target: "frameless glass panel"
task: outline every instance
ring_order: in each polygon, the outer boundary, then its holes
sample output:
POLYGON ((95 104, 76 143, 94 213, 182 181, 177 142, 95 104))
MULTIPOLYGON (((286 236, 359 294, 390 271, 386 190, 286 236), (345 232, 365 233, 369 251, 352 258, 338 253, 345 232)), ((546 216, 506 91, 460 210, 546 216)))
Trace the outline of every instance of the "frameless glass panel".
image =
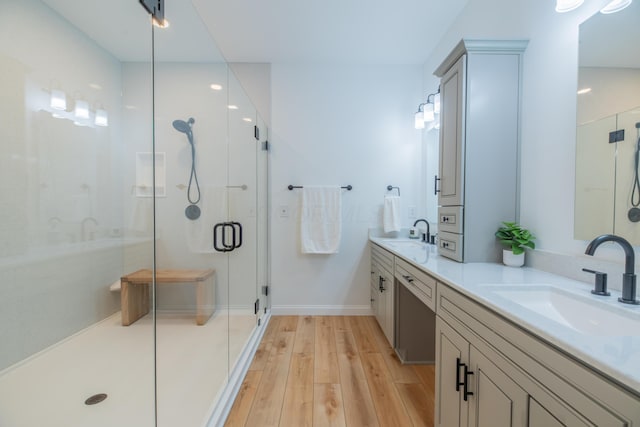
POLYGON ((230 345, 230 369, 232 369, 257 322, 256 316, 257 302, 256 292, 257 274, 257 252, 258 248, 257 233, 258 228, 257 215, 257 202, 258 192, 256 175, 257 167, 256 147, 260 144, 257 139, 256 126, 257 115, 254 107, 234 74, 229 73, 229 118, 228 125, 229 133, 228 186, 229 216, 230 220, 239 224, 242 229, 242 245, 235 250, 229 253, 229 263, 230 297, 229 301, 230 315, 229 341, 230 345))
POLYGON ((161 168, 156 168, 156 275, 157 387, 158 427, 199 427, 205 424, 228 381, 229 323, 228 309, 230 288, 228 258, 231 250, 234 228, 229 219, 229 193, 238 191, 228 188, 228 157, 227 124, 229 88, 227 67, 190 1, 165 1, 165 15, 170 27, 155 30, 154 68, 155 122, 155 155, 162 158, 161 168))
POLYGON ((151 115, 140 113, 151 103, 151 27, 149 17, 137 2, 117 1, 106 4, 94 0, 71 2, 60 0, 4 0, 0 2, 0 170, 0 343, 0 425, 9 427, 49 425, 74 426, 154 425, 154 350, 152 322, 145 319, 125 328, 121 311, 121 276, 152 266, 152 199, 141 188, 151 185, 151 115), (127 76, 127 63, 134 62, 139 83, 132 88, 127 76))
POLYGON ((258 315, 259 319, 263 319, 269 307, 269 299, 268 280, 269 274, 268 239, 269 219, 268 188, 269 182, 268 141, 269 131, 266 124, 259 114, 257 119, 258 133, 258 144, 256 145, 257 161, 256 181, 257 189, 257 281, 257 287, 256 291, 260 300, 260 309, 258 315))

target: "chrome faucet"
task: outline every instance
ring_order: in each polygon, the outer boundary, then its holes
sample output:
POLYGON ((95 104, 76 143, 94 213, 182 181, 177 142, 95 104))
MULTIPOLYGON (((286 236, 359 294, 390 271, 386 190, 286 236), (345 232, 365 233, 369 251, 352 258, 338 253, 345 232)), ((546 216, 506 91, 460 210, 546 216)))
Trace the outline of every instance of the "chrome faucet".
POLYGON ((87 239, 86 227, 88 222, 92 222, 97 228, 98 224, 98 223, 96 219, 92 217, 85 217, 81 222, 81 241, 92 240, 93 240, 94 236, 93 232, 89 234, 89 239, 87 239))
POLYGON ((618 300, 623 303, 632 304, 640 304, 640 301, 636 301, 636 276, 634 272, 635 262, 635 255, 634 250, 630 243, 622 237, 610 234, 606 234, 597 237, 590 242, 585 251, 585 254, 592 256, 599 245, 605 242, 615 242, 621 245, 625 253, 625 271, 623 275, 623 279, 622 296, 618 300))
POLYGON ((430 226, 429 222, 425 219, 418 219, 414 222, 413 226, 416 227, 419 222, 423 222, 426 224, 427 228, 426 233, 423 233, 422 237, 422 241, 425 242, 429 243, 430 241, 430 226))

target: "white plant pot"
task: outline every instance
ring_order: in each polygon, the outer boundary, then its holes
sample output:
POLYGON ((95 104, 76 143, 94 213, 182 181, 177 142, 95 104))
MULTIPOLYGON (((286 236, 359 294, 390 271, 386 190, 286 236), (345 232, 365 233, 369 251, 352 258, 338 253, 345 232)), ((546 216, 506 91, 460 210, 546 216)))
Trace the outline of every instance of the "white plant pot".
POLYGON ((513 254, 512 250, 508 250, 504 249, 503 252, 503 264, 507 266, 514 267, 523 267, 525 259, 525 254, 524 252, 518 255, 513 254))

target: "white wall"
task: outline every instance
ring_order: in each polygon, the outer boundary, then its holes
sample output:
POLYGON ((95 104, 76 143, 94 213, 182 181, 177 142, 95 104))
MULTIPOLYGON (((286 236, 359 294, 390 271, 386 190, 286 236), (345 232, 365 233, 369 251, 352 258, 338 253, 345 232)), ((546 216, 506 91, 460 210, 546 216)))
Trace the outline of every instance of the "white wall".
MULTIPOLYGON (((431 74, 461 38, 530 39, 524 59, 522 120, 522 152, 521 223, 537 234, 536 246, 543 250, 572 254, 583 254, 587 242, 573 240, 576 119, 576 101, 578 54, 578 25, 607 2, 603 0, 586 1, 582 7, 570 13, 559 14, 554 11, 554 2, 535 2, 523 0, 471 0, 424 65, 424 85, 437 86, 437 80, 431 74)), ((610 255, 617 260, 620 256, 614 249, 610 255)), ((607 247, 598 251, 607 254, 607 247)))
POLYGON ((400 186, 402 194, 403 225, 408 226, 414 223, 407 215, 409 206, 416 206, 418 216, 424 211, 421 194, 425 188, 420 181, 422 159, 420 133, 413 128, 413 112, 422 97, 421 66, 326 65, 312 64, 272 64, 272 71, 271 194, 272 216, 271 251, 273 295, 272 306, 275 313, 369 313, 369 271, 368 228, 381 226, 380 212, 387 185, 400 186), (340 253, 333 255, 302 255, 299 246, 299 210, 300 192, 286 190, 288 185, 353 185, 353 191, 343 193, 343 229, 340 253), (287 218, 280 215, 281 206, 288 210, 287 218))

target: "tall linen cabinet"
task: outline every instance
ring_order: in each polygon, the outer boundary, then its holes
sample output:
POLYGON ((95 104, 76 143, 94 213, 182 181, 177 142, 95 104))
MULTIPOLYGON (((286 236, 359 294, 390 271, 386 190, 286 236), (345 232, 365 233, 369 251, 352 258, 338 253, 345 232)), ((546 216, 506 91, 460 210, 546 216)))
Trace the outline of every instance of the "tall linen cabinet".
POLYGON ((528 40, 473 40, 463 39, 452 51, 434 73, 440 79, 441 103, 439 154, 439 175, 436 179, 436 191, 438 195, 438 248, 439 254, 460 262, 500 262, 501 248, 494 235, 502 221, 517 221, 519 214, 519 168, 521 81, 523 56, 528 40))

